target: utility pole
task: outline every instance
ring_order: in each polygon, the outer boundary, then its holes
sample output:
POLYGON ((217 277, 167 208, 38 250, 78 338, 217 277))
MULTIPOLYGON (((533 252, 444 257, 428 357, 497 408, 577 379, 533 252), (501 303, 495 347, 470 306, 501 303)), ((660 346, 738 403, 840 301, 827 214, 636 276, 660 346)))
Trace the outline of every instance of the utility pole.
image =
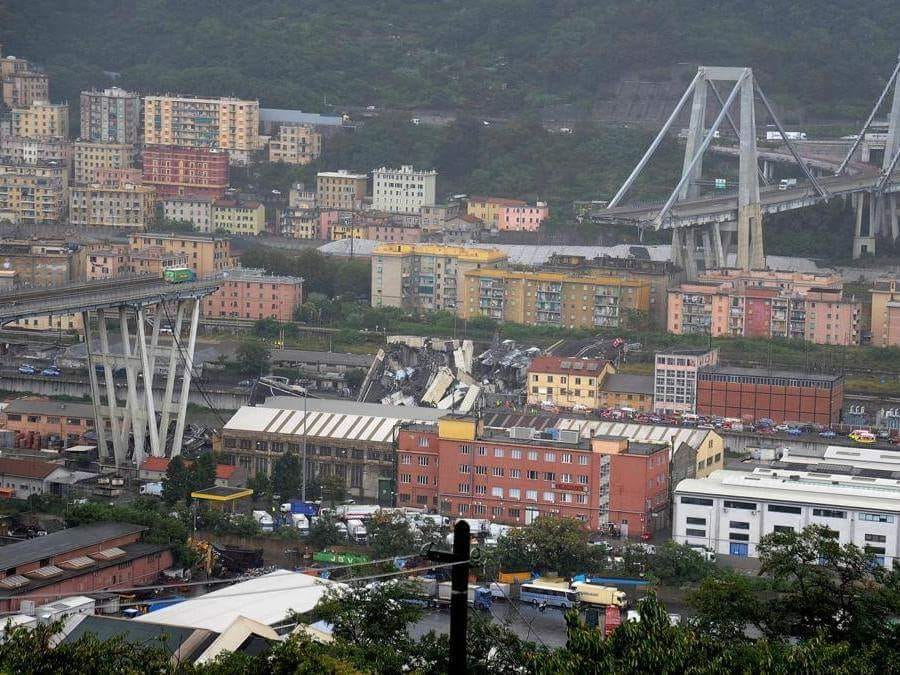
POLYGON ((453 552, 428 550, 427 555, 428 559, 440 563, 452 563, 451 575, 450 638, 449 665, 448 672, 458 674, 467 672, 466 659, 467 650, 466 641, 468 601, 468 585, 470 550, 470 529, 466 520, 458 520, 454 527, 453 552))

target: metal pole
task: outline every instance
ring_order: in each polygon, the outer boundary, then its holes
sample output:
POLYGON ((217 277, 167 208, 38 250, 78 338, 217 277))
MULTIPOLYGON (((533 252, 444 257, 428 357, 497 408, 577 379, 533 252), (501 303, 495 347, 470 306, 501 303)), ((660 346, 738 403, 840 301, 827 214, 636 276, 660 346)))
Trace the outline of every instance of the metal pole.
POLYGON ((849 162, 853 154, 864 139, 865 134, 868 130, 888 92, 896 80, 900 71, 900 58, 878 99, 864 125, 851 147, 850 150, 836 171, 834 175, 841 175, 849 162))
POLYGON ((747 78, 750 72, 748 68, 736 82, 717 118, 705 137, 688 168, 684 171, 681 179, 660 211, 656 218, 655 227, 659 229, 666 215, 676 200, 683 186, 693 173, 694 168, 703 156, 717 130, 721 124, 728 109, 741 89, 742 84, 747 78))
POLYGON ((625 195, 648 162, 660 144, 681 111, 684 105, 693 92, 698 82, 703 75, 702 69, 698 69, 697 73, 668 119, 635 168, 609 203, 607 208, 614 208, 625 195))
POLYGON ((468 598, 468 585, 470 549, 470 529, 468 523, 464 520, 458 520, 454 527, 453 558, 454 565, 451 572, 451 599, 449 673, 466 673, 466 641, 468 598))

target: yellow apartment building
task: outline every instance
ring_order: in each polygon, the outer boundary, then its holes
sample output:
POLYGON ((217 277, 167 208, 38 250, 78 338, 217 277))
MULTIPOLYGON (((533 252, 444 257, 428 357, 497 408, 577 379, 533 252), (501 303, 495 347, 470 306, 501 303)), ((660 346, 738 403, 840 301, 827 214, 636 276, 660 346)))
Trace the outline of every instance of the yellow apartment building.
POLYGON ((0 220, 9 220, 15 223, 48 223, 60 221, 64 217, 66 206, 66 182, 67 168, 63 166, 33 166, 4 164, 0 166, 0 220))
POLYGON ((78 140, 73 145, 73 179, 75 184, 89 184, 97 181, 97 172, 112 169, 123 169, 132 168, 134 160, 134 146, 126 143, 105 143, 84 141, 78 140))
POLYGON ((527 376, 527 400, 529 404, 539 405, 547 402, 564 409, 578 408, 595 410, 598 406, 599 396, 604 379, 615 372, 611 362, 601 359, 585 359, 570 357, 541 356, 532 360, 527 376))
POLYGON ((527 202, 520 200, 495 197, 472 196, 468 200, 466 207, 466 211, 467 215, 474 216, 496 230, 499 223, 499 216, 502 209, 506 207, 513 206, 521 207, 527 205, 527 202))
POLYGON ((140 250, 152 247, 161 247, 168 253, 185 254, 185 265, 191 268, 201 277, 213 274, 237 266, 237 262, 231 252, 230 241, 224 237, 203 236, 171 233, 173 234, 151 233, 131 233, 130 238, 130 249, 135 250, 140 250))
POLYGON ((886 277, 875 281, 871 293, 871 342, 873 346, 882 347, 893 347, 900 346, 900 286, 896 278, 886 277))
POLYGON ((249 235, 258 235, 265 231, 265 208, 261 203, 253 201, 239 202, 232 200, 222 200, 214 202, 212 209, 212 227, 214 231, 224 231, 232 234, 249 235))
POLYGON ((529 325, 550 325, 571 328, 614 328, 627 325, 628 310, 649 311, 650 282, 645 279, 628 279, 614 276, 580 275, 533 270, 495 269, 486 268, 466 271, 461 287, 463 299, 460 308, 460 316, 467 318, 483 316, 499 321, 529 325))
POLYGON ((143 229, 152 222, 155 210, 155 190, 151 187, 125 183, 115 187, 102 186, 98 184, 86 186, 73 186, 69 192, 69 219, 71 224, 77 225, 143 229))
POLYGON ((351 173, 345 170, 341 170, 333 172, 318 172, 316 182, 316 197, 318 206, 323 209, 353 210, 361 208, 367 189, 367 175, 351 173))
POLYGON ((432 244, 382 244, 375 247, 372 259, 372 307, 391 306, 413 309, 458 311, 461 306, 463 285, 466 273, 494 268, 507 260, 506 254, 496 249, 470 248, 432 244))
POLYGON ((67 139, 69 134, 68 104, 53 104, 46 101, 32 101, 30 106, 13 109, 11 113, 11 125, 12 135, 17 137, 55 139, 67 139))
POLYGON ((322 134, 318 133, 310 125, 290 125, 284 124, 279 129, 276 135, 269 141, 268 150, 268 157, 270 162, 280 162, 297 165, 304 165, 308 164, 321 156, 322 148, 322 134))

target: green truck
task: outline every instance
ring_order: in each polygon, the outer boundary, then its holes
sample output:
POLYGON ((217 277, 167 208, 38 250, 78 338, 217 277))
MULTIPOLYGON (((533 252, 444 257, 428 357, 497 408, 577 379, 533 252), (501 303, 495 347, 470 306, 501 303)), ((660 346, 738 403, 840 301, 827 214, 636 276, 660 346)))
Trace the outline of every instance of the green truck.
POLYGON ((196 273, 192 269, 185 267, 173 267, 164 269, 163 274, 163 278, 165 282, 174 284, 195 281, 196 279, 196 273))

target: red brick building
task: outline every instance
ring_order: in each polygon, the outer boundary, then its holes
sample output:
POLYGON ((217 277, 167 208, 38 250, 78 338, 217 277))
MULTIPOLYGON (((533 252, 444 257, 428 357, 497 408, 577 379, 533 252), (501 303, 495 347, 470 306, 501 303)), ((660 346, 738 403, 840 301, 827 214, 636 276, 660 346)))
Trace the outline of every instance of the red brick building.
POLYGON ((139 540, 148 527, 129 523, 105 522, 70 528, 41 537, 0 547, 0 611, 9 612, 18 610, 22 600, 32 598, 38 606, 63 597, 151 583, 173 564, 173 556, 168 547, 143 543, 139 540))
POLYGON ((610 522, 626 528, 631 537, 664 526, 668 503, 669 445, 633 443, 618 437, 580 437, 577 432, 552 431, 539 433, 529 428, 500 429, 484 427, 475 419, 448 417, 433 425, 409 425, 398 433, 397 505, 424 508, 452 517, 482 518, 511 525, 525 525, 542 515, 569 517, 583 521, 593 531, 610 522))
POLYGON ((189 195, 219 199, 223 199, 229 183, 229 160, 227 151, 204 148, 192 148, 177 146, 152 145, 144 148, 142 182, 154 187, 158 198, 189 195))
POLYGON ((299 277, 275 276, 266 275, 263 270, 246 268, 235 268, 226 272, 227 277, 215 292, 205 297, 202 302, 203 317, 211 318, 273 319, 284 322, 293 320, 295 310, 303 303, 303 279, 299 277))
POLYGON ((696 410, 698 414, 758 420, 768 417, 777 423, 788 422, 806 422, 830 425, 840 422, 843 405, 843 376, 835 375, 713 366, 701 369, 698 373, 696 410))

